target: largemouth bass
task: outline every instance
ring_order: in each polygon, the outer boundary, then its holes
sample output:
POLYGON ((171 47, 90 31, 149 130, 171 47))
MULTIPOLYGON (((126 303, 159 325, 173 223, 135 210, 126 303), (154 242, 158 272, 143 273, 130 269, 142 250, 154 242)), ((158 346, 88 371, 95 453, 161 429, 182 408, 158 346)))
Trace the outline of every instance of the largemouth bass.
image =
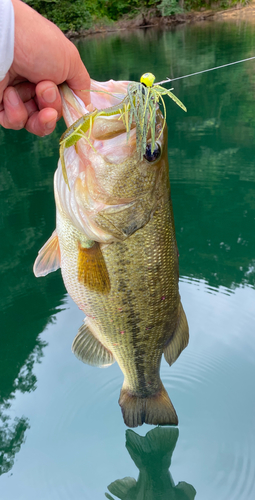
POLYGON ((144 423, 177 425, 178 419, 175 410, 161 381, 159 373, 162 354, 171 366, 188 343, 189 334, 187 321, 181 302, 178 287, 179 274, 178 265, 178 256, 170 191, 167 151, 167 132, 161 112, 158 108, 155 115, 155 148, 152 152, 150 135, 143 158, 137 149, 136 122, 131 123, 127 141, 126 118, 117 113, 115 108, 127 94, 128 82, 111 81, 100 84, 92 81, 91 107, 88 111, 84 105, 66 86, 62 86, 63 114, 68 128, 85 114, 90 127, 86 133, 75 132, 77 141, 64 152, 64 165, 68 181, 63 176, 63 161, 59 163, 54 179, 54 189, 56 205, 56 230, 41 250, 35 262, 34 269, 35 276, 44 276, 60 267, 67 291, 86 316, 73 342, 72 349, 75 355, 85 363, 96 366, 105 367, 117 361, 124 375, 124 381, 119 400, 126 426, 135 427, 144 423), (100 114, 94 109, 105 110, 100 114))

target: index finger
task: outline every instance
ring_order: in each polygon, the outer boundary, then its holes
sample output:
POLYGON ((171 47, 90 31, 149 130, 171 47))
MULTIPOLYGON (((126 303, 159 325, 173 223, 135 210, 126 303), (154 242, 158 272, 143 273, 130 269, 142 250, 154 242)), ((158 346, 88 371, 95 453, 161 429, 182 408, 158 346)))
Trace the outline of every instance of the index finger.
POLYGON ((5 128, 9 129, 18 130, 22 129, 25 125, 28 117, 28 113, 24 104, 18 93, 14 87, 8 87, 5 91, 3 97, 3 106, 0 112, 0 124, 5 128))
MULTIPOLYGON (((3 100, 3 95, 4 91, 7 87, 9 82, 9 77, 8 73, 2 81, 0 81, 0 106, 3 100)), ((3 105, 2 107, 0 109, 3 109, 3 105)))

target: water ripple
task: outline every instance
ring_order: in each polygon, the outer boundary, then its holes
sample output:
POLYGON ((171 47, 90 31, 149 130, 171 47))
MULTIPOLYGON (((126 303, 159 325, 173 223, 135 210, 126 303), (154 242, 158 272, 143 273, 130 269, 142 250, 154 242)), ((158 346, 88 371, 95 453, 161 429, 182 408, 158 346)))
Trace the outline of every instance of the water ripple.
POLYGON ((253 456, 254 442, 252 446, 251 442, 246 439, 240 447, 240 442, 234 443, 234 449, 230 450, 229 446, 225 442, 223 446, 221 446, 219 455, 221 462, 224 459, 226 465, 224 469, 221 469, 221 473, 216 475, 214 480, 211 485, 216 491, 221 492, 221 498, 227 500, 231 499, 236 500, 244 499, 252 497, 252 491, 254 494, 255 474, 255 470, 253 456))
POLYGON ((94 413, 95 417, 103 406, 103 411, 107 412, 118 399, 123 380, 121 373, 117 375, 113 374, 110 379, 108 374, 106 379, 102 376, 103 370, 98 370, 99 374, 95 372, 95 368, 86 367, 86 376, 76 379, 75 382, 65 387, 65 391, 61 395, 62 403, 65 409, 61 414, 57 412, 58 400, 55 401, 52 410, 53 414, 58 414, 60 418, 56 421, 54 426, 50 430, 55 437, 63 435, 64 430, 70 428, 82 418, 86 422, 94 413))
POLYGON ((165 364, 162 367, 162 378, 166 386, 170 385, 178 387, 178 391, 180 390, 185 392, 190 391, 192 387, 196 388, 196 384, 206 385, 211 384, 216 374, 222 378, 228 374, 230 369, 234 369, 234 364, 230 357, 229 360, 222 352, 210 353, 203 351, 196 352, 191 349, 187 349, 182 355, 182 356, 172 368, 165 364))

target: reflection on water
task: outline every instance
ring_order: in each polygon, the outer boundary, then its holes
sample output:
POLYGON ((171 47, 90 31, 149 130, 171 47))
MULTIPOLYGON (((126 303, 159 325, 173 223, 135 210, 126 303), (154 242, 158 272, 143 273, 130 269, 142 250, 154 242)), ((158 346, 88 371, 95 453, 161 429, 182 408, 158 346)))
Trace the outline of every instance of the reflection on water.
MULTIPOLYGON (((146 434, 145 438, 130 430, 126 431, 126 447, 132 459, 139 470, 139 476, 136 482, 135 478, 127 477, 115 481, 108 486, 108 491, 122 500, 194 500, 196 492, 193 486, 184 482, 180 482, 175 485, 169 470, 171 463, 172 455, 178 439, 179 431, 177 428, 167 428, 157 427, 146 434)), ((109 500, 114 500, 110 494, 104 493, 109 500)))
POLYGON ((15 393, 19 391, 22 393, 34 391, 36 388, 36 378, 33 371, 34 365, 36 363, 40 363, 43 353, 43 349, 47 344, 40 339, 38 339, 35 347, 31 354, 27 358, 26 362, 22 367, 17 377, 14 381, 11 394, 10 394, 8 399, 1 399, 0 410, 0 475, 9 471, 13 466, 15 455, 19 451, 24 439, 26 430, 29 428, 29 423, 27 418, 23 416, 12 419, 12 415, 8 413, 11 403, 15 398, 15 393))
MULTIPOLYGON (((253 62, 226 69, 176 82, 174 91, 188 108, 187 116, 168 104, 169 152, 170 174, 181 274, 180 291, 190 327, 190 344, 170 370, 163 360, 161 375, 167 390, 173 399, 180 418, 180 435, 170 470, 176 483, 184 479, 197 488, 196 500, 253 500, 255 496, 254 358, 255 250, 255 172, 254 149, 255 122, 254 103, 255 75, 253 62)), ((102 500, 106 485, 128 474, 137 478, 137 469, 124 448, 123 438, 125 429, 117 402, 122 375, 117 366, 101 371, 78 363, 70 351, 71 343, 84 317, 66 296, 60 273, 54 273, 45 280, 35 280, 31 268, 38 251, 54 228, 53 214, 55 210, 52 181, 58 158, 58 139, 64 127, 60 124, 56 134, 43 139, 33 137, 25 132, 0 131, 0 338, 1 466, 0 489, 3 500, 41 500, 49 499, 102 500)), ((150 30, 90 38, 77 44, 93 77, 100 81, 112 78, 136 79, 149 69, 161 80, 167 75, 173 77, 251 56, 255 53, 254 30, 249 25, 212 24, 187 27, 171 32, 150 30)))
POLYGON ((8 472, 12 467, 14 463, 14 459, 16 454, 19 450, 24 440, 25 433, 29 426, 28 419, 24 417, 20 418, 15 418, 13 423, 10 425, 9 421, 10 417, 0 413, 0 420, 1 424, 0 435, 0 475, 8 472))
MULTIPOLYGON (((196 499, 215 500, 215 496, 221 500, 253 500, 255 493, 255 452, 254 401, 253 395, 255 350, 253 321, 254 317, 255 289, 251 287, 239 287, 229 293, 223 288, 215 288, 213 293, 208 293, 208 284, 204 281, 180 278, 180 292, 189 318, 191 335, 189 346, 171 368, 163 360, 161 370, 161 376, 167 390, 175 401, 180 420, 180 434, 171 465, 171 472, 175 484, 184 481, 195 486, 197 492, 196 499)), ((1 489, 4 499, 36 500, 67 498, 102 500, 106 486, 125 476, 137 477, 137 469, 124 447, 124 433, 126 429, 119 411, 117 399, 124 376, 116 364, 106 370, 100 370, 77 362, 70 350, 70 343, 83 318, 81 310, 77 316, 76 305, 66 296, 65 308, 58 312, 55 319, 41 335, 41 340, 47 343, 41 363, 35 364, 33 369, 37 382, 37 390, 25 394, 17 391, 9 409, 4 412, 10 417, 26 415, 29 426, 25 434, 26 439, 16 456, 12 470, 0 478, 1 489), (27 482, 28 468, 31 480, 27 482), (24 489, 20 496, 20 484, 24 489)), ((152 428, 144 425, 139 434, 144 436, 152 428)), ((13 449, 11 440, 6 443, 5 452, 13 449)))

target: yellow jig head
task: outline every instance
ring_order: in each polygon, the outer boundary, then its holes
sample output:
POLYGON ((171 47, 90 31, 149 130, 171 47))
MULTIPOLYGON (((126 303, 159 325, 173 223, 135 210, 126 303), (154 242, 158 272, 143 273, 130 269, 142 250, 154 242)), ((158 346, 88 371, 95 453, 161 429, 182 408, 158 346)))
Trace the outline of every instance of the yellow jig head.
POLYGON ((142 75, 139 81, 147 87, 152 87, 154 83, 155 79, 155 76, 151 73, 146 73, 142 75))

